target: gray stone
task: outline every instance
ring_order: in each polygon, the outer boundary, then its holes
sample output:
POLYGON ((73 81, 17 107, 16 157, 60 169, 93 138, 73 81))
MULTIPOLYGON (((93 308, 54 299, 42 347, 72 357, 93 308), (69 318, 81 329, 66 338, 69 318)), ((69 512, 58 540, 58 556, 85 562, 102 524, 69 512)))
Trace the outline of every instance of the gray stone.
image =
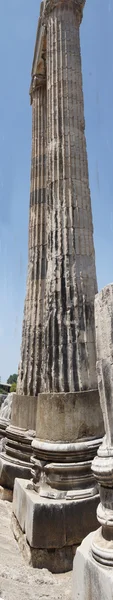
POLYGON ((104 433, 103 423, 98 394, 97 390, 87 391, 83 392, 69 393, 39 394, 37 402, 36 436, 32 443, 33 456, 31 457, 32 467, 32 473, 35 491, 37 489, 41 497, 74 499, 90 498, 97 493, 97 488, 91 472, 91 462, 96 452, 101 441, 97 436, 104 433))
POLYGON ((63 548, 51 548, 47 549, 41 548, 39 549, 30 547, 27 541, 26 537, 23 533, 19 525, 17 520, 13 514, 11 521, 12 530, 21 550, 25 560, 27 564, 32 565, 32 567, 40 569, 47 569, 53 573, 62 573, 66 572, 71 571, 72 567, 73 559, 76 551, 76 547, 72 546, 68 546, 63 548))
POLYGON ((1 408, 3 404, 5 399, 6 399, 7 394, 6 393, 4 394, 0 394, 0 414, 1 412, 1 408))
POLYGON ((88 533, 94 508, 97 501, 97 489, 91 470, 91 461, 103 433, 103 427, 97 389, 95 346, 94 307, 94 298, 97 288, 91 207, 85 134, 84 109, 81 68, 81 57, 79 28, 82 18, 85 0, 77 0, 73 3, 68 0, 56 4, 52 0, 43 4, 39 21, 33 62, 31 86, 30 90, 33 116, 31 182, 29 228, 29 250, 27 286, 24 313, 22 336, 21 356, 17 386, 17 393, 37 396, 36 438, 32 443, 33 455, 31 459, 33 482, 33 489, 25 489, 24 484, 15 481, 13 511, 21 527, 25 528, 26 537, 31 549, 45 550, 54 549, 54 553, 63 547, 64 568, 66 568, 65 556, 68 548, 70 566, 69 547, 74 546, 82 539, 84 528, 88 533))
POLYGON ((36 396, 40 392, 74 392, 97 388, 95 350, 94 299, 97 287, 92 217, 85 132, 84 109, 81 67, 81 57, 79 27, 81 22, 85 0, 76 0, 72 3, 66 0, 55 5, 54 1, 43 3, 38 25, 32 71, 32 77, 30 91, 32 107, 32 150, 30 204, 29 219, 29 246, 28 273, 22 333, 21 354, 17 387, 17 394, 32 395, 36 396))
POLYGON ((97 455, 94 459, 92 465, 92 471, 99 484, 100 494, 100 503, 97 509, 97 518, 101 527, 95 536, 93 543, 92 550, 94 558, 101 563, 109 566, 113 566, 113 284, 110 284, 103 289, 95 298, 95 312, 96 334, 97 360, 97 369, 98 385, 100 396, 100 400, 104 421, 106 434, 102 444, 97 451, 97 455))
POLYGON ((2 452, 0 456, 0 485, 6 488, 13 489, 15 477, 28 478, 30 479, 31 475, 31 468, 30 459, 32 452, 31 443, 35 434, 34 429, 36 425, 36 420, 37 398, 19 396, 16 394, 12 394, 11 422, 11 423, 0 422, 1 428, 1 432, 4 426, 5 428, 4 435, 6 436, 5 441, 5 447, 1 447, 2 452))
POLYGON ((37 400, 36 432, 36 436, 37 440, 48 440, 51 442, 56 441, 67 442, 71 443, 81 439, 100 438, 104 435, 104 429, 102 415, 99 400, 98 390, 88 390, 83 392, 67 393, 47 393, 39 394, 37 400))
POLYGON ((10 490, 13 490, 14 485, 15 477, 18 477, 30 479, 31 475, 31 467, 29 462, 29 464, 25 464, 25 462, 20 461, 20 463, 16 462, 18 461, 13 459, 12 460, 8 459, 8 458, 5 453, 1 452, 3 453, 0 456, 0 485, 4 488, 6 488, 10 490))
POLYGON ((0 576, 0 595, 3 600, 14 600, 15 596, 17 600, 40 600, 65 600, 71 600, 72 595, 71 591, 72 573, 68 573, 57 575, 52 574, 46 569, 41 568, 39 569, 33 569, 31 565, 25 563, 29 562, 29 550, 28 543, 26 552, 27 554, 26 561, 22 555, 22 547, 24 544, 24 538, 18 540, 19 546, 14 538, 11 528, 11 520, 12 506, 10 502, 0 500, 0 576))
MULTIPOLYGON (((92 218, 85 133, 84 108, 82 83, 80 39, 79 27, 82 19, 85 0, 64 0, 56 3, 48 0, 42 4, 38 27, 33 63, 30 93, 32 106, 32 149, 29 230, 29 244, 28 273, 22 333, 21 355, 17 385, 17 394, 28 396, 37 396, 36 440, 33 440, 31 461, 33 482, 26 488, 16 480, 13 509, 21 527, 25 528, 25 534, 32 553, 37 550, 38 561, 40 555, 45 560, 51 551, 51 561, 54 554, 57 558, 57 568, 61 569, 64 559, 64 568, 70 568, 70 557, 76 544, 80 542, 84 533, 89 531, 94 508, 97 501, 97 489, 91 469, 91 461, 103 433, 102 419, 98 399, 96 369, 94 311, 94 299, 97 288, 92 218)), ((56 568, 56 559, 51 568, 56 568)))
POLYGON ((19 427, 20 429, 31 430, 35 430, 36 426, 36 418, 37 402, 37 398, 32 396, 23 396, 19 395, 16 393, 17 394, 13 394, 13 398, 11 414, 11 425, 14 427, 19 427))
POLYGON ((32 549, 38 550, 34 554, 37 567, 41 564, 39 561, 40 554, 39 550, 48 550, 48 554, 41 553, 42 559, 46 561, 42 565, 47 567, 47 555, 52 557, 49 563, 49 569, 54 572, 54 567, 57 563, 57 572, 68 570, 72 567, 75 550, 77 545, 80 544, 82 537, 93 527, 97 527, 96 516, 96 509, 98 501, 98 494, 91 499, 77 500, 75 501, 57 500, 46 498, 41 499, 37 492, 29 489, 29 482, 20 479, 16 479, 15 482, 13 498, 13 512, 21 529, 25 535, 28 543, 31 549, 32 559, 32 565, 33 563, 33 554, 32 549), (61 552, 62 560, 60 565, 60 550, 61 552), (53 553, 49 554, 49 553, 53 548, 53 553), (59 548, 59 553, 55 553, 59 548))
POLYGON ((90 598, 94 600, 100 599, 105 600, 113 600, 113 594, 113 564, 113 284, 110 284, 99 293, 95 299, 96 346, 97 350, 97 372, 100 400, 104 421, 106 434, 102 444, 98 449, 97 454, 92 463, 92 471, 96 479, 99 483, 100 497, 100 502, 97 508, 97 517, 98 521, 101 526, 94 534, 91 533, 83 542, 77 551, 73 569, 73 600, 86 600, 90 598))
POLYGON ((72 596, 72 600, 113 600, 113 569, 107 567, 107 568, 102 567, 98 562, 93 559, 91 550, 92 544, 93 546, 94 533, 90 533, 83 541, 81 545, 77 550, 76 555, 73 566, 73 575, 72 596))
POLYGON ((15 393, 9 393, 8 395, 4 397, 4 401, 2 403, 0 410, 0 420, 4 419, 2 420, 6 421, 4 420, 8 421, 6 422, 10 421, 11 417, 12 402, 15 395, 15 393))

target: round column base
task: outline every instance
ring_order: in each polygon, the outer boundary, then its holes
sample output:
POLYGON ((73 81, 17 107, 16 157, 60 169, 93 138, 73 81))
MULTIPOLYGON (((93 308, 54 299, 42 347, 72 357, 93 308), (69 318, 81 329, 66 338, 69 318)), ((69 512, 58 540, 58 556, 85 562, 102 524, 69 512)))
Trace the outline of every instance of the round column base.
POLYGON ((98 491, 98 486, 94 479, 91 469, 91 465, 92 457, 98 448, 100 440, 97 439, 93 440, 84 440, 69 444, 70 443, 61 443, 41 442, 40 440, 34 439, 32 443, 33 456, 31 458, 31 462, 32 468, 31 473, 33 480, 33 488, 39 493, 41 497, 56 498, 63 499, 61 498, 71 499, 88 498, 94 496, 98 491))
POLYGON ((93 557, 96 561, 104 566, 111 567, 113 567, 113 540, 107 540, 107 539, 103 537, 103 531, 101 526, 96 532, 92 541, 92 553, 93 557))
POLYGON ((1 453, 0 458, 0 485, 8 489, 13 490, 14 482, 16 477, 31 479, 31 465, 30 461, 32 450, 31 443, 33 439, 33 432, 29 432, 23 429, 23 430, 17 427, 11 425, 6 428, 6 437, 7 439, 5 447, 5 451, 1 453))

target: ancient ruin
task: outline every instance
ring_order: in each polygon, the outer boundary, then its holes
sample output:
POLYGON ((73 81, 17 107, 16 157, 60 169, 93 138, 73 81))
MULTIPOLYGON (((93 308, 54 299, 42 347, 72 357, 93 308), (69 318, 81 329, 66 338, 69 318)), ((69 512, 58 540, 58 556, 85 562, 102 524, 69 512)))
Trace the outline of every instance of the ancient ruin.
POLYGON ((97 388, 95 360, 94 303, 94 298, 97 288, 92 218, 85 133, 84 110, 82 82, 79 28, 81 21, 85 0, 70 0, 55 2, 47 0, 41 7, 34 55, 31 86, 30 90, 33 116, 32 129, 31 191, 30 198, 28 275, 23 325, 21 356, 17 389, 19 394, 37 396, 39 392, 73 392, 97 388))
POLYGON ((0 452, 2 448, 2 441, 6 434, 5 435, 7 424, 8 426, 8 418, 6 418, 6 414, 3 413, 5 413, 4 409, 4 405, 6 401, 6 394, 0 394, 0 452))
MULTIPOLYGON (((32 145, 28 272, 22 336, 21 356, 17 387, 19 398, 19 411, 22 412, 22 405, 26 403, 25 415, 29 415, 29 427, 30 423, 29 405, 32 406, 33 398, 37 400, 37 411, 35 423, 36 435, 32 443, 31 472, 32 481, 16 479, 14 491, 13 512, 13 527, 15 535, 24 533, 23 546, 34 566, 46 567, 55 572, 69 570, 72 566, 73 556, 84 535, 97 526, 96 517, 96 508, 98 501, 98 489, 91 468, 91 462, 98 448, 103 431, 103 425, 97 387, 95 346, 94 299, 97 287, 91 204, 89 184, 85 129, 80 46, 80 28, 85 0, 60 0, 56 3, 51 0, 46 0, 41 6, 34 54, 30 92, 32 108, 32 145)), ((16 424, 12 421, 12 425, 20 426, 18 414, 18 395, 15 401, 16 424)), ((13 429, 10 433, 10 450, 13 438, 13 429)), ((15 433, 19 437, 19 429, 15 433)))
POLYGON ((113 567, 113 283, 104 288, 100 293, 96 295, 95 304, 96 337, 97 359, 97 373, 101 407, 103 414, 105 430, 105 436, 102 444, 99 448, 97 454, 92 463, 92 470, 99 484, 100 496, 100 502, 97 509, 97 517, 98 521, 101 526, 95 533, 91 533, 83 542, 77 553, 74 563, 74 571, 73 600, 86 600, 90 596, 92 600, 99 598, 112 600, 113 594, 113 570, 110 568, 113 567))
MULTIPOLYGON (((31 443, 35 435, 36 419, 36 411, 37 403, 36 398, 23 398, 23 401, 21 403, 21 398, 17 394, 13 393, 9 395, 12 396, 11 401, 11 410, 10 421, 3 418, 1 418, 0 425, 1 437, 5 437, 5 447, 3 443, 2 453, 0 455, 0 486, 7 489, 13 490, 14 483, 15 477, 26 477, 30 479, 31 475, 31 467, 30 460, 32 451, 31 450, 31 443)), ((3 495, 4 498, 7 497, 7 491, 5 496, 5 491, 3 495)), ((8 411, 10 408, 8 405, 8 411)))

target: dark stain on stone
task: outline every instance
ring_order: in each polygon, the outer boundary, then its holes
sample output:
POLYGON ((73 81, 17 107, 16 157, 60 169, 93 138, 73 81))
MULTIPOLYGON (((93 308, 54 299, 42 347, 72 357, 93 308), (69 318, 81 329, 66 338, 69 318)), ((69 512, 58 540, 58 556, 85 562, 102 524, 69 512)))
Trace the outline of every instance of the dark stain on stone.
POLYGON ((38 354, 37 371, 37 376, 36 393, 36 397, 40 391, 41 385, 41 371, 42 355, 42 332, 41 323, 39 326, 40 329, 38 339, 39 337, 38 342, 38 354))
POLYGON ((49 321, 49 325, 48 323, 49 331, 49 335, 48 352, 48 357, 49 355, 48 362, 48 371, 49 387, 50 391, 52 391, 52 372, 53 356, 53 348, 52 331, 52 320, 53 322, 52 315, 52 311, 50 308, 49 321))
POLYGON ((64 383, 64 391, 67 392, 69 391, 68 374, 68 366, 67 347, 67 327, 65 322, 66 314, 66 291, 65 284, 64 265, 64 257, 62 252, 61 271, 61 293, 62 313, 62 321, 61 325, 63 342, 63 363, 64 383))
POLYGON ((86 322, 86 326, 93 321, 94 323, 94 309, 93 304, 89 304, 85 299, 85 312, 86 322))
POLYGON ((55 306, 56 306, 54 322, 54 336, 55 354, 55 391, 59 392, 59 334, 58 317, 58 294, 56 290, 55 292, 55 306))
POLYGON ((58 225, 57 212, 57 208, 55 211, 55 225, 56 223, 55 232, 55 249, 57 252, 58 248, 58 225))
POLYGON ((32 207, 34 205, 46 203, 46 199, 45 190, 46 192, 45 188, 41 189, 40 188, 33 190, 30 194, 30 207, 32 207))
POLYGON ((70 325, 72 337, 72 351, 73 369, 73 374, 74 386, 74 390, 77 391, 79 390, 79 382, 78 378, 77 361, 77 356, 76 337, 76 332, 74 320, 74 311, 73 300, 74 294, 72 288, 72 286, 70 286, 70 297, 71 301, 70 316, 70 325))

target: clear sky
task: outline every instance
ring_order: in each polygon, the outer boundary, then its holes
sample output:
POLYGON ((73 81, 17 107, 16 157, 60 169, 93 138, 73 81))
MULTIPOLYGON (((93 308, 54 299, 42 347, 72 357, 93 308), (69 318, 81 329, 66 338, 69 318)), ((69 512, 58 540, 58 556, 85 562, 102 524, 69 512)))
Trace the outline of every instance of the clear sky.
MULTIPOLYGON (((27 266, 28 222, 31 148, 31 108, 29 102, 29 94, 30 76, 39 10, 39 0, 2 0, 0 4, 0 82, 1 86, 0 101, 0 375, 3 382, 11 373, 16 372, 20 355, 21 332, 25 292, 27 266)), ((89 166, 89 174, 92 203, 98 284, 99 289, 113 280, 113 0, 86 0, 83 22, 81 26, 81 42, 85 107, 86 131, 89 166)))

